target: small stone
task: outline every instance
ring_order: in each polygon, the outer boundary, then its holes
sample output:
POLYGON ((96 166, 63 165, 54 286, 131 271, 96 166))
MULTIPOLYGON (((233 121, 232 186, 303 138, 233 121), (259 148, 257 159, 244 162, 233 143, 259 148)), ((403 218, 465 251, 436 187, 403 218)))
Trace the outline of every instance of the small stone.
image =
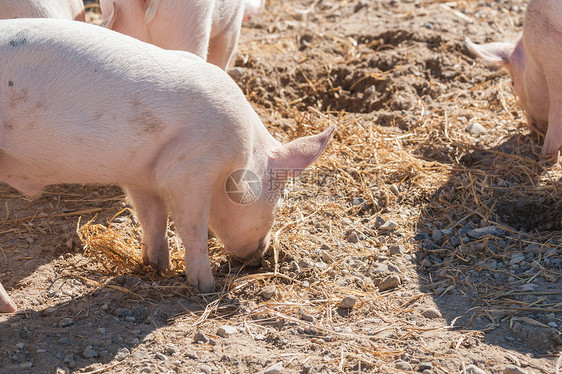
POLYGON ((308 269, 312 267, 313 265, 311 261, 307 259, 302 259, 298 262, 298 266, 302 269, 308 269))
POLYGON ((396 360, 394 364, 395 368, 401 370, 406 371, 410 371, 412 370, 412 366, 407 362, 402 360, 396 360))
POLYGON ((479 123, 476 122, 469 124, 465 129, 467 132, 473 135, 479 135, 485 133, 486 133, 487 129, 479 123))
POLYGON ((379 291, 383 291, 395 288, 401 284, 401 280, 399 276, 395 274, 388 276, 381 281, 378 286, 379 290, 379 291))
POLYGON ((385 231, 391 231, 395 229, 398 226, 397 223, 391 220, 389 220, 379 227, 380 230, 385 231))
POLYGON ((54 314, 58 309, 55 307, 49 307, 42 311, 41 314, 48 316, 54 314))
POLYGON ((502 372, 502 374, 527 374, 527 371, 515 365, 507 365, 502 372))
POLYGON ((16 344, 16 348, 19 350, 23 350, 25 346, 25 344, 20 342, 21 343, 16 344))
POLYGON ((422 315, 427 318, 432 319, 442 318, 442 315, 440 311, 435 308, 428 308, 422 312, 422 315))
POLYGON ((233 67, 228 70, 228 74, 235 80, 237 80, 241 78, 244 74, 246 72, 247 68, 241 67, 233 67))
POLYGON ((231 335, 238 333, 238 329, 236 327, 227 325, 223 325, 225 326, 222 326, 218 329, 217 334, 219 336, 225 338, 231 335))
POLYGON ((390 262, 387 266, 389 271, 392 272, 397 273, 401 273, 401 271, 398 267, 391 263, 390 262))
POLYGON ((59 323, 60 326, 62 327, 66 327, 74 324, 75 323, 73 319, 66 317, 68 318, 63 318, 59 323))
POLYGON ((283 363, 281 362, 279 362, 272 365, 265 369, 264 374, 276 374, 281 373, 281 372, 283 368, 283 363))
POLYGON ((419 371, 430 370, 433 368, 433 364, 430 362, 422 362, 419 366, 419 371))
POLYGON ((345 309, 349 309, 353 308, 356 303, 357 300, 355 296, 351 295, 347 295, 349 296, 345 296, 340 302, 339 307, 345 309))
POLYGON ((432 265, 431 261, 430 261, 426 258, 425 258, 421 260, 420 265, 421 266, 425 268, 431 267, 432 265))
POLYGON ((515 322, 512 327, 512 331, 515 333, 518 333, 522 331, 523 327, 519 322, 515 322))
POLYGON ((176 345, 172 343, 167 343, 166 346, 166 352, 171 355, 172 355, 178 351, 178 349, 176 345))
POLYGON ((211 374, 212 370, 212 369, 209 365, 205 365, 205 364, 200 367, 201 372, 205 374, 211 374))
POLYGON ((125 359, 130 353, 129 349, 125 348, 120 348, 117 352, 115 356, 115 358, 117 361, 121 361, 125 359))
POLYGON ((131 358, 135 361, 139 361, 146 357, 147 356, 146 352, 142 351, 137 351, 132 354, 131 353, 131 358))
POLYGON ((74 361, 74 354, 72 353, 67 354, 65 357, 64 356, 63 362, 68 364, 69 363, 73 361, 74 361))
POLYGON ((157 352, 156 355, 157 358, 163 361, 166 361, 167 359, 167 358, 163 353, 159 352, 157 352))
POLYGON ((300 313, 300 317, 305 321, 310 322, 314 322, 314 316, 307 314, 303 312, 304 313, 300 313))
POLYGON ((521 286, 521 291, 526 292, 530 291, 534 291, 538 289, 540 287, 537 285, 532 283, 528 283, 521 286))
POLYGON ((384 263, 376 263, 374 268, 370 271, 375 274, 378 274, 386 272, 390 271, 389 270, 388 266, 384 263))
POLYGON ((434 242, 436 242, 440 240, 443 236, 443 233, 438 229, 434 229, 431 237, 434 242))
POLYGON ((400 256, 404 254, 405 253, 405 249, 403 245, 392 245, 394 246, 390 246, 389 251, 390 255, 393 256, 400 256))
POLYGON ((323 261, 327 264, 333 263, 335 260, 328 252, 323 250, 321 253, 321 257, 323 261))
POLYGON ((106 333, 106 329, 102 327, 98 328, 97 330, 100 334, 104 334, 106 333))
POLYGON ((393 194, 398 196, 400 194, 400 190, 398 185, 394 184, 392 184, 389 189, 390 189, 390 190, 393 194))
POLYGON ((107 311, 109 308, 108 304, 106 303, 104 303, 100 308, 100 310, 107 311))
POLYGON ((357 206, 363 204, 365 201, 365 199, 361 197, 357 198, 353 198, 353 202, 352 202, 354 206, 357 206))
POLYGON ((466 373, 469 374, 485 374, 487 373, 483 370, 472 364, 471 364, 466 367, 466 373))
POLYGON ((495 226, 488 226, 483 228, 473 229, 469 231, 468 231, 467 235, 472 238, 475 239, 480 239, 488 235, 499 237, 502 237, 506 235, 505 231, 495 226))
POLYGON ((140 372, 143 373, 151 373, 153 371, 151 367, 147 366, 146 366, 142 368, 141 368, 140 372))
POLYGON ((265 300, 269 300, 270 299, 275 295, 276 289, 274 285, 270 285, 263 288, 260 294, 265 300))
POLYGON ((189 351, 184 352, 183 355, 188 358, 191 359, 195 360, 198 359, 197 353, 194 351, 189 350, 189 351))
POLYGON ((87 346, 83 353, 83 356, 86 358, 94 358, 98 357, 98 352, 93 349, 92 346, 87 346))
POLYGON ((381 217, 380 216, 376 216, 374 221, 374 226, 377 230, 378 229, 387 222, 381 217))
POLYGON ((320 261, 321 262, 316 262, 314 265, 315 267, 321 271, 323 271, 327 269, 328 267, 325 263, 320 261))
POLYGON ((351 243, 355 243, 359 242, 359 237, 356 231, 352 231, 347 235, 346 240, 351 243))
POLYGON ((198 330, 194 335, 194 338, 193 338, 196 343, 206 343, 210 340, 209 339, 202 331, 198 330))

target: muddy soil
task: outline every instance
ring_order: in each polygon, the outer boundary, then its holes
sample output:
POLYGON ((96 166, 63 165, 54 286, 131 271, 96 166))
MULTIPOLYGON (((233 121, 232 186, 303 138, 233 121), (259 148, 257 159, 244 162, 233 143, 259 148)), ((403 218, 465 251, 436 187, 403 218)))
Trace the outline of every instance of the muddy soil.
MULTIPOLYGON (((201 296, 188 287, 182 273, 158 274, 147 268, 138 273, 114 275, 97 260, 87 257, 76 230, 88 221, 105 225, 128 204, 117 186, 53 186, 32 200, 4 184, 0 186, 0 280, 21 311, 0 316, 0 373, 275 373, 554 373, 560 365, 562 318, 562 211, 560 207, 560 166, 539 159, 541 137, 528 131, 505 70, 472 57, 463 43, 467 36, 477 43, 516 39, 522 25, 526 1, 503 1, 269 0, 263 13, 243 27, 237 58, 230 72, 273 135, 282 141, 316 132, 332 123, 338 125, 338 134, 313 171, 331 178, 327 187, 318 178, 292 183, 286 204, 273 231, 279 233, 277 268, 273 251, 267 252, 260 267, 242 266, 223 253, 218 242, 211 237, 213 267, 222 292, 201 296), (348 295, 357 300, 353 308, 343 308, 339 302, 348 295)), ((138 239, 139 231, 134 214, 124 210, 112 222, 112 226, 138 239)), ((171 248, 182 249, 172 224, 168 233, 171 248)))

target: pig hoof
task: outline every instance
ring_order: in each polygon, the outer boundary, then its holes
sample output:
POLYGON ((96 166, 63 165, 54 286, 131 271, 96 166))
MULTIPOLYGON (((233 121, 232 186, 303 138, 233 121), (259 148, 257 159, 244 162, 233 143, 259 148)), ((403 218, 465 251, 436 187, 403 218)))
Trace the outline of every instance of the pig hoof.
POLYGON ((148 265, 155 269, 159 271, 164 271, 170 269, 171 267, 169 260, 163 260, 157 259, 156 261, 152 261, 147 257, 143 256, 143 263, 144 265, 148 265))
POLYGON ((205 275, 201 274, 196 274, 192 275, 188 274, 188 281, 191 286, 198 289, 202 293, 211 293, 214 289, 214 279, 212 274, 205 275))
POLYGON ((0 313, 11 313, 16 311, 17 309, 14 303, 10 300, 8 300, 0 302, 0 313))

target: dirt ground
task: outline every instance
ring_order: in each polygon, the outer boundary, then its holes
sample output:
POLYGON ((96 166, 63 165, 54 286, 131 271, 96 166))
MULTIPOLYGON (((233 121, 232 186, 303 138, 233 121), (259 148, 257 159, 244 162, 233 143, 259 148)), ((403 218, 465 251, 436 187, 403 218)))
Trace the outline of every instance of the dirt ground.
MULTIPOLYGON (((475 43, 515 39, 521 29, 526 1, 354 0, 269 0, 263 13, 243 27, 237 58, 229 73, 241 87, 271 133, 282 142, 321 130, 333 123, 339 128, 327 151, 301 179, 290 184, 286 202, 274 228, 275 240, 260 266, 243 266, 230 258, 210 235, 211 260, 218 284, 216 294, 199 295, 187 286, 178 260, 176 270, 161 275, 146 268, 117 271, 101 259, 87 255, 76 229, 89 222, 112 226, 128 245, 138 246, 139 228, 118 186, 52 186, 37 199, 26 198, 5 184, 0 186, 0 280, 21 311, 0 316, 0 373, 347 373, 559 373, 562 347, 562 224, 560 164, 539 157, 542 137, 529 132, 505 71, 471 56, 463 42, 468 35, 475 43), (356 304, 341 305, 343 298, 356 304)), ((169 244, 177 254, 181 249, 173 225, 169 227, 169 244)))

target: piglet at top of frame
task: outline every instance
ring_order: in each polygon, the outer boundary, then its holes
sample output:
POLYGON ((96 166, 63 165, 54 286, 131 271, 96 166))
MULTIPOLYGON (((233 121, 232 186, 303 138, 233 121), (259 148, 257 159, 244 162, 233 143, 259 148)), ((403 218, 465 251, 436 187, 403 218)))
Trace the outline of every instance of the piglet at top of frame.
POLYGON ((0 0, 0 19, 21 18, 53 18, 82 21, 85 21, 85 14, 83 0, 0 0))
POLYGON ((100 6, 102 11, 103 25, 118 32, 129 35, 145 42, 151 43, 166 49, 189 51, 226 70, 229 66, 236 50, 241 28, 242 21, 248 21, 262 10, 264 0, 192 0, 188 1, 176 0, 100 0, 100 6))

